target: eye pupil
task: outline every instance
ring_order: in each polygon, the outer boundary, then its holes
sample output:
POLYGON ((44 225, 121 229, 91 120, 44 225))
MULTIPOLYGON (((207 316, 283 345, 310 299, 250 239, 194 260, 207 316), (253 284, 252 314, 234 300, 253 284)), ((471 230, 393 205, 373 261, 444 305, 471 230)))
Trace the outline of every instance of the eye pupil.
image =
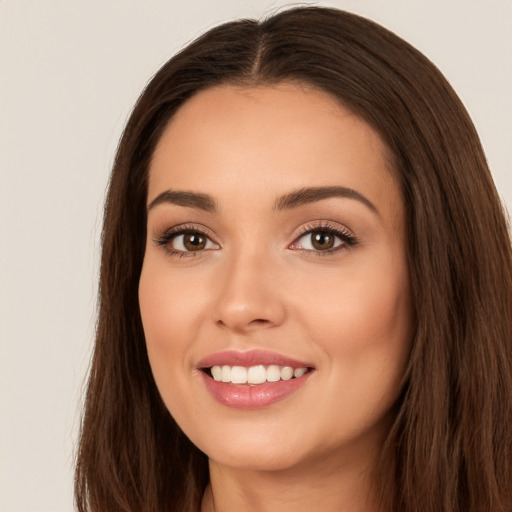
POLYGON ((327 232, 318 232, 313 234, 312 235, 312 244, 315 249, 322 250, 331 249, 334 245, 334 236, 327 232))
POLYGON ((203 236, 197 233, 185 233, 183 241, 185 248, 190 251, 195 251, 204 249, 206 245, 206 237, 203 236))

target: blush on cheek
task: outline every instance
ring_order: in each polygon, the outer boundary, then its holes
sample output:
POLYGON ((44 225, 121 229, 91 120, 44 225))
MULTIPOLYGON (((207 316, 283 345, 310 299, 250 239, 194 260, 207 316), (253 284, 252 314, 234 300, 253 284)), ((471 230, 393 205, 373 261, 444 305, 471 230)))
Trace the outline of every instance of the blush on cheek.
POLYGON ((354 394, 367 392, 368 388, 360 386, 360 378, 373 384, 378 387, 389 380, 392 388, 397 387, 402 378, 410 348, 411 332, 411 317, 408 291, 406 286, 398 286, 396 281, 382 280, 376 284, 361 283, 357 286, 352 286, 350 294, 338 299, 334 305, 325 303, 316 309, 311 318, 315 325, 317 338, 333 360, 337 358, 343 367, 345 385, 352 381, 354 394))

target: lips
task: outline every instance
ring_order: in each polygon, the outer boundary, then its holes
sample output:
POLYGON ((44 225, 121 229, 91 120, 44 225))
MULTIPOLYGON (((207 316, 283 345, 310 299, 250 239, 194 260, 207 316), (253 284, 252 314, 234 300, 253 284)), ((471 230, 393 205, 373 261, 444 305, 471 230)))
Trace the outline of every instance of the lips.
POLYGON ((313 367, 310 363, 301 361, 273 352, 261 350, 252 350, 247 352, 235 351, 224 351, 211 354, 200 361, 197 366, 201 368, 211 367, 215 365, 224 365, 250 367, 257 365, 268 365, 289 366, 293 368, 306 367, 313 367))
POLYGON ((309 363, 297 360, 272 352, 255 350, 246 352, 230 351, 219 352, 208 356, 199 362, 198 367, 201 371, 202 380, 213 398, 225 406, 246 409, 264 408, 286 398, 300 389, 306 382, 315 368, 309 363))

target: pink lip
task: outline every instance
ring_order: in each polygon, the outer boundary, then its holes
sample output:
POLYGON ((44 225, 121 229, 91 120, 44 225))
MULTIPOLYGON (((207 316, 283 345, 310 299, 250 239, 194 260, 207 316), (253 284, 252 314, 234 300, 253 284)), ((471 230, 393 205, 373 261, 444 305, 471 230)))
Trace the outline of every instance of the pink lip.
POLYGON ((223 405, 234 408, 245 409, 253 409, 264 408, 284 399, 296 391, 305 384, 312 372, 308 372, 301 377, 291 379, 286 381, 268 382, 257 385, 241 385, 216 381, 204 372, 200 372, 204 383, 207 389, 211 394, 213 398, 223 405))
POLYGON ((202 359, 197 366, 200 368, 208 368, 217 365, 242 366, 247 367, 259 365, 269 365, 290 366, 294 368, 312 367, 312 365, 306 362, 302 362, 277 353, 260 350, 254 350, 242 352, 229 350, 212 354, 202 359))
MULTIPOLYGON (((258 385, 225 383, 214 380, 207 372, 200 371, 201 376, 206 388, 215 400, 228 407, 243 409, 257 409, 267 407, 286 398, 301 388, 313 372, 309 371, 302 376, 285 381, 281 380, 277 382, 266 382, 258 385)), ((228 351, 216 353, 206 357, 199 362, 198 367, 202 369, 217 365, 243 366, 248 367, 258 365, 269 365, 290 366, 294 368, 312 367, 307 363, 298 361, 276 353, 258 350, 244 352, 228 351)))

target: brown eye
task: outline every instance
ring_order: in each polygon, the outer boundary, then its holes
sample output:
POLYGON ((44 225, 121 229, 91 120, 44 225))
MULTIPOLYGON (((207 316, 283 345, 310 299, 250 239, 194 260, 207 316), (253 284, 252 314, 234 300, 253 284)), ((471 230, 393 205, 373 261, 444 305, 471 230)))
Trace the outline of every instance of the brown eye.
POLYGON ((192 233, 187 233, 183 234, 183 244, 186 250, 191 251, 196 251, 204 249, 206 246, 207 238, 202 235, 198 233, 190 232, 192 233))
POLYGON ((331 233, 327 232, 321 232, 314 232, 309 235, 310 236, 311 244, 314 249, 322 251, 322 250, 326 250, 330 249, 334 247, 335 240, 335 236, 331 233))
POLYGON ((169 249, 176 252, 198 252, 211 249, 219 249, 219 246, 212 241, 208 236, 199 231, 186 231, 184 232, 178 233, 169 238, 165 242, 169 249))
POLYGON ((358 242, 350 232, 331 228, 324 228, 319 226, 318 228, 313 228, 302 234, 291 246, 292 249, 297 249, 319 254, 330 254, 342 249, 355 246, 358 242))

